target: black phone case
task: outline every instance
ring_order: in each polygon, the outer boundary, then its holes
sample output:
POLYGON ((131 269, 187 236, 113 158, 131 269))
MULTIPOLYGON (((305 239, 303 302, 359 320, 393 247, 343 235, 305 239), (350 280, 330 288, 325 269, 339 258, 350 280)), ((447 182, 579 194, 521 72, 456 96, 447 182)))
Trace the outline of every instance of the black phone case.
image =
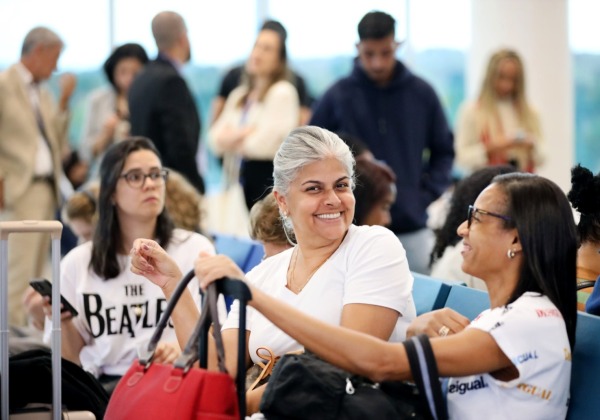
MULTIPOLYGON (((47 296, 52 298, 52 284, 46 279, 35 279, 30 282, 31 287, 43 296, 47 296)), ((74 317, 78 315, 78 311, 61 295, 61 302, 63 307, 62 312, 69 311, 72 315, 74 317)))

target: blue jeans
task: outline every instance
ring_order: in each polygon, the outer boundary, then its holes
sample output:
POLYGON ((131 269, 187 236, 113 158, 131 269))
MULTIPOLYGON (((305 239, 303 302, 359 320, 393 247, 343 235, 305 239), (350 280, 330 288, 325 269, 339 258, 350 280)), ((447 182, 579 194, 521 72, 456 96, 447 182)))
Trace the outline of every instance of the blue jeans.
POLYGON ((409 233, 397 234, 397 236, 401 242, 405 250, 410 270, 416 272, 427 275, 431 274, 429 264, 430 258, 430 254, 435 242, 435 236, 432 230, 428 228, 422 228, 422 229, 409 233))

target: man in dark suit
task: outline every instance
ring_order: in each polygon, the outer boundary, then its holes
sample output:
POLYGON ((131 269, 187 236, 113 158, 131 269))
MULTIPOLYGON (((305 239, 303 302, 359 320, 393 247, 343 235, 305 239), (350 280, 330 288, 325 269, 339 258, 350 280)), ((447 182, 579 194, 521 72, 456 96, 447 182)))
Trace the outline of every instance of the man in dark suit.
POLYGON ((204 184, 197 167, 196 161, 201 125, 198 111, 193 96, 181 74, 181 66, 190 60, 190 45, 184 20, 180 15, 174 12, 166 11, 156 15, 152 21, 152 31, 159 52, 157 58, 145 66, 144 70, 136 77, 129 91, 129 102, 131 129, 131 134, 145 136, 153 140, 162 157, 163 164, 180 172, 194 185, 199 192, 204 193, 204 184))

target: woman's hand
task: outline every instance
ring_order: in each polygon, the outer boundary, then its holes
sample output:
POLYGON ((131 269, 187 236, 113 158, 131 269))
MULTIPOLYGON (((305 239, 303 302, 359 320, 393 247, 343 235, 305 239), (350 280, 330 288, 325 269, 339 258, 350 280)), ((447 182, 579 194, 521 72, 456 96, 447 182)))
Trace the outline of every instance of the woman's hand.
MULTIPOLYGON (((51 299, 47 296, 42 296, 42 309, 45 316, 48 320, 52 321, 52 310, 51 299)), ((61 322, 67 321, 72 319, 74 317, 70 311, 63 311, 63 307, 62 302, 60 306, 61 308, 61 322)), ((43 323, 41 328, 39 328, 43 330, 43 323)))
POLYGON ((153 362, 165 364, 171 364, 178 358, 181 353, 181 350, 179 346, 176 342, 164 342, 162 341, 158 343, 154 353, 153 362))
POLYGON ((25 308, 26 312, 29 316, 30 321, 34 328, 35 328, 43 332, 44 328, 45 319, 44 304, 44 299, 36 290, 29 286, 26 290, 23 296, 23 304, 25 308))
POLYGON ((228 126, 223 128, 220 134, 217 142, 221 151, 227 152, 238 151, 241 147, 245 138, 253 131, 253 127, 238 127, 228 126))
POLYGON ((59 80, 60 90, 60 97, 59 104, 61 111, 66 111, 68 108, 68 104, 71 97, 76 87, 77 83, 77 77, 72 73, 65 73, 61 75, 59 80))
POLYGON ((426 334, 429 338, 444 336, 457 333, 465 329, 470 324, 470 320, 462 315, 451 309, 447 308, 437 310, 426 313, 419 316, 411 322, 407 330, 407 338, 421 334, 426 334))
POLYGON ((136 274, 143 276, 164 290, 170 287, 175 287, 177 283, 181 278, 182 274, 177 264, 156 241, 146 239, 136 239, 130 252, 132 260, 131 271, 136 274))
POLYGON ((195 262, 194 266, 195 270, 195 274, 200 283, 201 288, 206 289, 210 283, 222 278, 225 277, 244 280, 245 275, 241 269, 228 257, 224 255, 212 255, 205 252, 201 252, 195 262))

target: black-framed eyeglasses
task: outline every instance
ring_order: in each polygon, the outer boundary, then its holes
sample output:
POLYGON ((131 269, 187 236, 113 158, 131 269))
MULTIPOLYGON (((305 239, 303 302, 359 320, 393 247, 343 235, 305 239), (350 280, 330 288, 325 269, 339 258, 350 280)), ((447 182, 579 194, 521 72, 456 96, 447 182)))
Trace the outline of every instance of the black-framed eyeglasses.
POLYGON ((505 221, 512 221, 512 218, 511 218, 507 216, 479 209, 472 205, 469 205, 468 209, 467 220, 467 225, 469 229, 471 227, 472 219, 475 213, 479 213, 484 215, 488 215, 494 217, 499 218, 505 221))
POLYGON ((138 189, 143 187, 147 178, 149 178, 157 185, 162 185, 166 180, 168 176, 169 170, 162 168, 164 169, 160 169, 152 170, 146 174, 138 169, 134 169, 122 175, 119 177, 124 179, 130 187, 138 189))

